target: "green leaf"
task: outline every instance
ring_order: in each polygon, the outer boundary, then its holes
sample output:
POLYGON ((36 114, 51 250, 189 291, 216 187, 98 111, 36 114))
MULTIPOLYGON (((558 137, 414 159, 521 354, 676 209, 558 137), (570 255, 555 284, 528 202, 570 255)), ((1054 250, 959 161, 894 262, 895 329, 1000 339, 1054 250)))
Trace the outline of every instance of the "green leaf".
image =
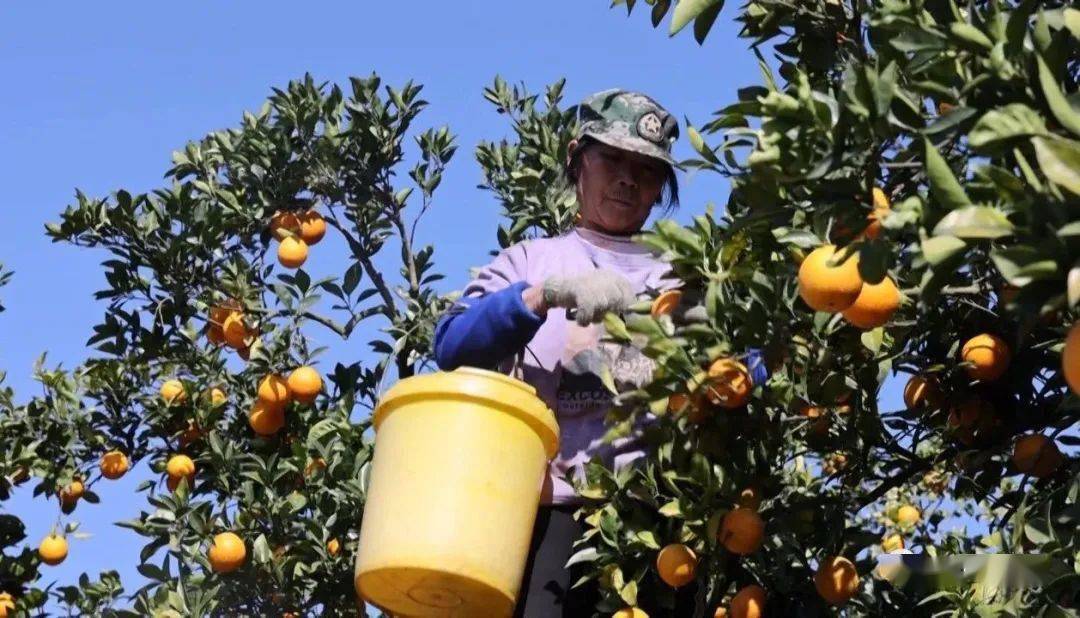
POLYGON ((1026 245, 1017 245, 996 250, 991 253, 991 258, 1003 278, 1012 285, 1018 287, 1023 287, 1038 279, 1052 279, 1057 277, 1057 265, 1055 260, 1049 259, 1033 247, 1026 245))
POLYGON ((698 131, 693 126, 687 126, 687 132, 691 145, 695 151, 707 160, 713 163, 719 163, 719 160, 714 153, 708 146, 698 131))
POLYGON ((1066 278, 1067 288, 1067 299, 1070 307, 1075 307, 1080 301, 1080 261, 1069 270, 1066 278))
POLYGON ((1037 55, 1038 75, 1041 88, 1050 110, 1059 123, 1074 134, 1080 137, 1080 114, 1069 103, 1064 94, 1060 89, 1051 69, 1041 55, 1037 55))
POLYGON ((1034 110, 1022 103, 1014 103, 1001 108, 992 110, 983 115, 973 128, 969 134, 969 141, 972 147, 977 150, 988 150, 1004 141, 1020 137, 1035 136, 1047 136, 1048 132, 1041 116, 1034 110))
POLYGON ((679 0, 674 10, 670 27, 669 34, 673 36, 683 29, 686 25, 709 9, 718 4, 722 4, 722 0, 679 0))
POLYGON ((952 35, 962 43, 967 43, 966 47, 970 49, 992 50, 993 46, 993 41, 980 30, 971 24, 963 22, 953 22, 950 26, 950 31, 952 35))
POLYGON ((892 255, 888 244, 883 242, 869 242, 862 245, 859 252, 859 261, 858 268, 861 278, 865 281, 872 284, 880 283, 886 276, 892 261, 892 255))
POLYGON ((971 205, 971 201, 957 180, 945 159, 929 140, 925 140, 925 147, 926 169, 932 195, 944 206, 950 210, 956 209, 971 205))
POLYGON ((272 555, 268 542, 264 534, 260 534, 253 543, 253 558, 256 563, 261 564, 265 564, 271 561, 272 555))
POLYGON ((943 235, 930 238, 923 241, 921 245, 923 254, 926 259, 931 265, 936 267, 963 250, 968 246, 966 242, 954 236, 943 235))
POLYGON ((673 500, 661 507, 658 512, 665 517, 681 517, 682 513, 678 500, 673 500))
POLYGON ((1072 140, 1036 137, 1032 140, 1034 144, 1038 162, 1045 176, 1056 184, 1075 194, 1080 195, 1080 143, 1072 140))
POLYGON ((1063 16, 1064 25, 1065 25, 1072 35, 1074 39, 1080 40, 1080 11, 1072 8, 1065 8, 1063 16))
POLYGON ((610 312, 604 315, 603 321, 604 327, 608 336, 617 341, 625 343, 630 342, 631 338, 625 324, 621 318, 615 314, 610 312))
POLYGON ((874 354, 878 354, 884 339, 884 330, 881 326, 864 332, 860 336, 860 340, 863 346, 869 351, 874 354))
POLYGON ((700 13, 694 21, 694 34, 695 38, 699 44, 703 44, 716 19, 723 7, 723 0, 721 0, 700 13))
POLYGON ((1004 214, 995 208, 983 206, 968 206, 948 213, 935 227, 933 231, 934 236, 948 235, 963 239, 991 239, 998 238, 1012 234, 1014 227, 1004 214))

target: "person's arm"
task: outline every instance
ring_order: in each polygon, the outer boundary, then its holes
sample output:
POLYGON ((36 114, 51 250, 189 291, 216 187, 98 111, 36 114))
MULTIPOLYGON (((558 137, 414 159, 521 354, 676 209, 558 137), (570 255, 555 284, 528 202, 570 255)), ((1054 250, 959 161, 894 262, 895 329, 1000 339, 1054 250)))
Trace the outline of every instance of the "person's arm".
POLYGON ((546 318, 547 308, 542 297, 541 289, 522 281, 480 297, 464 297, 458 304, 465 306, 464 310, 451 311, 442 317, 436 326, 434 348, 436 362, 442 370, 451 370, 464 365, 493 369, 503 360, 519 352, 531 340, 546 318))

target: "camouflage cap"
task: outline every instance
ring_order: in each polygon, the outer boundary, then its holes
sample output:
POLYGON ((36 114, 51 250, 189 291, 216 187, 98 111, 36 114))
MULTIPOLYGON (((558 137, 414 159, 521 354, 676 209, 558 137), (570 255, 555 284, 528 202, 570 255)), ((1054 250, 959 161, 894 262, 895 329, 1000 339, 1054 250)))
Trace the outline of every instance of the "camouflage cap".
POLYGON ((610 146, 637 153, 656 159, 678 168, 671 154, 672 146, 679 135, 678 124, 674 117, 654 100, 646 95, 620 89, 610 89, 590 95, 577 107, 577 115, 580 125, 577 138, 588 136, 610 146))

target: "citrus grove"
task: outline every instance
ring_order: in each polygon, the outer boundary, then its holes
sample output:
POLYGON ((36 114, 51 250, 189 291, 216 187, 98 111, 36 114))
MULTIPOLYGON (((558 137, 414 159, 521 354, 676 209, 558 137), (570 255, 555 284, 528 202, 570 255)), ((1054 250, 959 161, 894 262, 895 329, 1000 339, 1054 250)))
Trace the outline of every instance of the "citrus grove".
MULTIPOLYGON (((643 427, 649 455, 635 466, 614 471, 592 461, 579 483, 586 532, 567 568, 601 587, 600 616, 672 615, 677 594, 691 591, 697 616, 882 615, 900 614, 1063 615, 1080 607, 1077 429, 1080 418, 1080 221, 1071 216, 1080 203, 1080 12, 1055 2, 751 2, 733 9, 761 62, 761 79, 684 133, 695 155, 683 165, 728 198, 723 208, 691 208, 688 227, 664 218, 639 239, 669 261, 684 286, 605 319, 608 338, 640 349, 655 362, 654 381, 639 390, 617 393, 608 438, 643 427), (1037 553, 1041 586, 1006 587, 1006 576, 888 578, 875 566, 883 552, 940 554, 1037 553), (748 348, 763 349, 770 377, 755 384, 741 354, 748 348), (878 406, 886 379, 901 383, 903 406, 878 406)), ((137 567, 147 583, 125 598, 115 571, 50 590, 54 602, 86 615, 355 615, 365 609, 353 590, 352 573, 372 450, 368 413, 390 382, 429 369, 433 325, 455 296, 435 289, 434 246, 416 246, 414 232, 458 146, 448 128, 413 129, 425 105, 418 85, 384 86, 376 75, 335 87, 306 76, 279 89, 254 113, 175 152, 165 186, 149 193, 82 194, 46 230, 53 240, 109 253, 104 263, 106 312, 87 343, 99 354, 75 370, 35 369, 44 393, 19 404, 10 389, 0 390, 0 501, 22 482, 57 505, 57 525, 45 539, 27 539, 17 515, 0 515, 0 616, 44 607, 49 566, 78 551, 77 514, 99 504, 94 489, 145 462, 156 477, 140 485, 147 507, 118 523, 146 540, 137 567), (370 354, 352 364, 324 362, 323 337, 370 337, 370 354)), ((560 169, 575 122, 558 81, 537 96, 497 78, 483 96, 512 122, 512 138, 476 146, 486 188, 504 208, 497 246, 567 230, 576 205, 560 169)), ((651 21, 705 41, 723 6, 718 0, 648 2, 651 21)), ((616 0, 634 18, 643 3, 616 0)))

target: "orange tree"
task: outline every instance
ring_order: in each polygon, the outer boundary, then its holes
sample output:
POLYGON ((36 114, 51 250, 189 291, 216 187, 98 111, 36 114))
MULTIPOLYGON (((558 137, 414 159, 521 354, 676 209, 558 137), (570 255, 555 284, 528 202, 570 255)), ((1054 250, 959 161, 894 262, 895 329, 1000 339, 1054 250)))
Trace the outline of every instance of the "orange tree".
MULTIPOLYGON (((1080 334, 1069 336, 1079 295, 1080 111, 1076 94, 1080 13, 1055 2, 849 2, 845 0, 790 3, 752 0, 739 9, 743 32, 759 55, 763 79, 687 134, 697 156, 685 165, 721 175, 732 187, 724 212, 699 214, 687 228, 665 220, 641 238, 670 262, 685 285, 675 310, 671 300, 605 322, 610 338, 641 349, 656 362, 655 381, 639 391, 618 393, 612 436, 626 435, 646 413, 660 418, 644 431, 650 454, 641 465, 615 472, 593 463, 580 490, 591 502, 580 512, 589 528, 571 563, 602 586, 601 612, 627 611, 645 597, 654 605, 673 607, 673 585, 696 578, 698 611, 752 615, 813 615, 837 606, 852 614, 967 612, 1020 615, 1076 610, 1078 470, 1065 447, 1077 445, 1080 334), (871 574, 874 556, 906 545, 938 553, 1039 552, 1047 558, 1034 563, 1044 587, 1009 587, 1003 571, 981 574, 978 581, 940 577, 895 586, 871 574), (879 390, 893 372, 916 376, 905 390, 905 409, 878 409, 879 390), (763 348, 772 374, 766 384, 751 384, 738 355, 749 346, 763 348), (942 523, 955 512, 983 528, 978 534, 957 532, 942 523), (660 553, 674 543, 690 551, 660 553), (771 45, 772 62, 759 53, 771 45)), ((721 9, 719 0, 650 1, 654 25, 669 14, 672 35, 691 23, 701 42, 721 9)))

